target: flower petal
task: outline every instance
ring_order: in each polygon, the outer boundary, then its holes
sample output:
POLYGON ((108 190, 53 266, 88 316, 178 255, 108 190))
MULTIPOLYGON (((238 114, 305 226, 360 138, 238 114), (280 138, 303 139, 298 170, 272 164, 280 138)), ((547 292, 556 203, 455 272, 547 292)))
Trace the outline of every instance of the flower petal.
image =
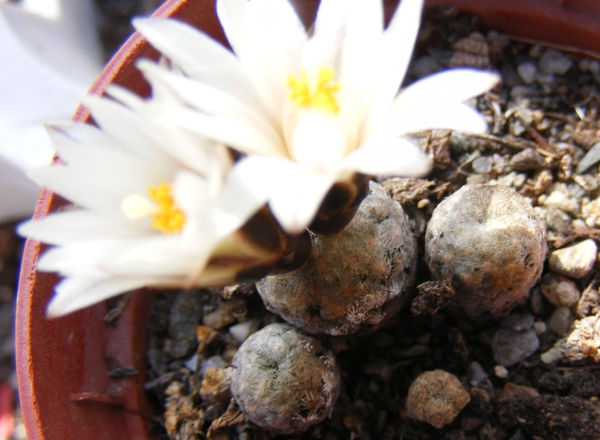
POLYGON ((186 129, 230 146, 245 154, 270 155, 277 157, 282 155, 278 146, 273 144, 270 139, 261 132, 241 121, 220 117, 211 116, 186 108, 182 107, 172 109, 165 113, 161 119, 165 123, 175 124, 186 129))
POLYGON ((301 232, 311 223, 325 196, 335 181, 338 173, 333 171, 325 173, 311 173, 293 162, 277 158, 252 156, 241 159, 236 165, 236 173, 246 184, 257 200, 268 198, 271 211, 284 229, 288 232, 293 234, 301 232))
POLYGON ((117 141, 120 146, 126 151, 136 156, 144 158, 158 163, 176 165, 172 158, 163 149, 158 146, 153 138, 148 134, 152 132, 152 128, 148 123, 148 119, 142 117, 138 114, 115 102, 108 99, 95 96, 87 96, 84 100, 84 105, 89 108, 94 119, 101 129, 117 141))
POLYGON ((308 227, 315 217, 318 210, 329 190, 335 182, 337 175, 333 173, 316 173, 312 174, 303 172, 295 176, 288 176, 288 181, 285 187, 286 191, 277 191, 270 197, 269 206, 272 212, 283 228, 288 232, 292 234, 300 233, 308 227))
POLYGON ((405 138, 396 137, 369 143, 354 152, 346 158, 345 165, 349 171, 357 171, 369 175, 425 176, 430 170, 430 163, 428 157, 417 144, 405 138))
POLYGON ((340 162, 346 148, 344 135, 336 119, 322 113, 309 111, 302 113, 293 132, 291 142, 291 149, 293 158, 300 166, 324 168, 335 168, 340 162))
POLYGON ((33 170, 28 173, 34 180, 78 205, 112 216, 121 216, 121 201, 127 196, 134 193, 146 194, 149 186, 170 181, 172 170, 166 169, 118 151, 89 146, 69 147, 63 145, 58 147, 59 153, 69 164, 65 165, 55 165, 33 170))
POLYGON ((230 51, 214 40, 191 26, 173 19, 149 18, 151 19, 133 19, 133 25, 148 41, 162 53, 173 61, 190 77, 210 85, 232 96, 236 96, 240 99, 258 108, 263 106, 239 59, 230 51))
POLYGON ((480 95, 490 90, 501 80, 497 73, 465 68, 457 68, 430 75, 420 80, 413 83, 404 89, 398 96, 393 103, 393 107, 405 105, 425 99, 454 100, 454 101, 463 102, 480 95))
POLYGON ((80 277, 63 279, 56 287, 56 293, 50 302, 46 311, 48 318, 56 318, 84 308, 125 292, 140 288, 145 285, 144 281, 139 279, 91 279, 80 277))
POLYGON ((202 111, 215 116, 220 116, 237 120, 256 129, 269 139, 273 147, 281 149, 281 154, 285 154, 285 148, 282 144, 281 136, 274 128, 271 122, 253 108, 233 96, 228 95, 208 85, 188 79, 180 75, 168 71, 151 62, 138 62, 138 67, 155 88, 158 83, 162 83, 173 91, 185 102, 202 111))
POLYGON ((151 228, 125 220, 119 221, 112 218, 104 217, 85 210, 74 211, 51 214, 39 220, 33 220, 19 225, 18 234, 46 243, 56 245, 66 245, 83 241, 106 239, 122 239, 140 237, 148 234, 151 228))
POLYGON ((435 99, 421 101, 398 107, 384 120, 381 126, 377 128, 371 137, 376 138, 382 136, 396 136, 431 129, 448 129, 476 133, 484 133, 487 129, 487 124, 483 116, 470 106, 454 101, 439 101, 435 99))
POLYGON ((217 217, 215 221, 217 228, 217 236, 224 237, 238 229, 267 202, 267 196, 257 197, 255 193, 250 190, 241 176, 237 172, 238 168, 235 165, 226 178, 224 185, 214 203, 217 217))
POLYGON ((419 28, 422 8, 424 0, 402 0, 398 6, 384 34, 383 45, 380 55, 380 59, 377 67, 380 74, 378 78, 377 88, 367 126, 367 134, 379 119, 384 116, 397 93, 406 73, 412 54, 419 28))
POLYGON ((234 51, 241 61, 259 95, 273 117, 277 118, 281 110, 281 105, 287 94, 287 76, 300 71, 299 56, 306 39, 305 29, 288 1, 276 0, 261 0, 249 2, 245 0, 217 0, 217 12, 222 26, 234 51))

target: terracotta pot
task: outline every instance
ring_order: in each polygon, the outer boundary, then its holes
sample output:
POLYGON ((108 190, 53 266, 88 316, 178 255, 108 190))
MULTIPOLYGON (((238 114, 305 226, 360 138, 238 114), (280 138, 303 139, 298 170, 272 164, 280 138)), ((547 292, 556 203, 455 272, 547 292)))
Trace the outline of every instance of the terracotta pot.
MULTIPOLYGON (((102 322, 107 306, 100 304, 55 320, 45 320, 45 309, 58 279, 55 275, 35 272, 35 263, 44 247, 30 239, 25 246, 17 304, 16 333, 17 369, 23 414, 29 439, 63 440, 68 439, 150 439, 150 407, 142 386, 145 380, 146 323, 151 293, 139 292, 133 295, 125 311, 114 326, 102 322), (116 366, 133 367, 138 374, 120 379, 109 379, 108 372, 116 366)), ((589 0, 429 0, 427 5, 456 6, 479 16, 484 24, 522 39, 532 39, 593 53, 600 54, 600 2, 589 0)), ((148 87, 132 64, 140 56, 155 58, 159 55, 135 34, 109 64, 91 89, 92 93, 101 94, 109 82, 123 85, 142 95, 148 94, 148 87)), ((191 23, 219 40, 225 40, 214 11, 214 0, 168 0, 155 15, 177 17, 191 23)), ((41 217, 63 205, 63 200, 47 191, 42 191, 35 215, 41 217)), ((310 23, 318 0, 296 0, 295 4, 305 22, 310 23)), ((90 115, 81 107, 74 116, 76 120, 87 121, 90 115)), ((386 0, 386 6, 390 12, 396 2, 386 0)))

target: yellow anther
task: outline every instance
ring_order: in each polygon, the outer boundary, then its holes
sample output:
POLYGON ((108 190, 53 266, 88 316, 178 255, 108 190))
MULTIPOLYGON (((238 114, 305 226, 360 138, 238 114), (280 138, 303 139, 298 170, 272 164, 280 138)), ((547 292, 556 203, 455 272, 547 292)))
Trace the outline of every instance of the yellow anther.
POLYGON ((327 112, 336 114, 339 113, 339 106, 335 95, 342 87, 337 83, 332 83, 335 76, 335 70, 328 68, 321 68, 314 84, 311 85, 306 71, 303 71, 300 78, 297 78, 292 75, 289 76, 287 83, 290 89, 288 99, 293 102, 299 107, 309 107, 327 112))
POLYGON ((152 220, 152 226, 156 229, 167 234, 181 231, 185 223, 186 219, 184 214, 176 205, 171 193, 170 185, 166 183, 162 183, 157 187, 149 187, 148 192, 150 196, 157 204, 157 210, 151 214, 152 220))

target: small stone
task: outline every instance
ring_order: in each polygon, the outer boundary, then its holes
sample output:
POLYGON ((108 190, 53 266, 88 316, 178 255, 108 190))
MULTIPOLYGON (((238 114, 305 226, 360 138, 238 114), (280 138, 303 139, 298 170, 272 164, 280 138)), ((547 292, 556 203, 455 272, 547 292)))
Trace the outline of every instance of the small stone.
POLYGON ((547 49, 542 55, 538 61, 538 67, 541 73, 551 75, 564 75, 573 64, 570 58, 558 51, 553 49, 547 49))
POLYGON ((520 85, 516 85, 511 88, 511 90, 510 95, 513 100, 517 101, 526 97, 530 92, 529 88, 526 86, 520 85))
POLYGON ((472 167, 474 172, 481 174, 487 174, 492 171, 493 163, 493 158, 490 156, 482 156, 475 159, 472 163, 472 167))
POLYGON ((502 320, 500 323, 501 327, 509 328, 516 331, 520 331, 529 330, 532 326, 536 318, 532 315, 527 313, 516 313, 510 315, 502 320))
POLYGON ((589 274, 593 267, 597 257, 598 249, 595 241, 591 239, 587 239, 575 245, 553 251, 549 259, 549 266, 552 271, 577 279, 582 278, 589 274))
POLYGON ((211 327, 210 327, 203 325, 196 326, 196 333, 198 344, 198 353, 203 353, 206 349, 214 340, 217 334, 217 332, 211 327))
POLYGON ((536 212, 543 211, 543 216, 549 229, 563 235, 568 232, 571 227, 572 218, 565 212, 558 208, 554 207, 537 207, 536 212))
POLYGON ((495 376, 501 379, 504 379, 509 376, 508 375, 509 373, 507 369, 504 365, 498 365, 494 366, 494 372, 495 376))
POLYGON ((545 322, 541 321, 537 321, 533 324, 533 328, 537 335, 539 336, 545 333, 547 329, 547 326, 545 322))
POLYGON ((579 69, 583 72, 588 72, 593 73, 597 78, 600 74, 600 64, 597 60, 587 59, 589 58, 585 58, 581 60, 580 60, 578 64, 579 69))
POLYGON ((232 368, 219 368, 213 367, 206 370, 200 386, 200 396, 207 401, 214 403, 228 403, 231 397, 230 389, 232 368))
POLYGON ((594 315, 575 321, 572 329, 568 336, 556 342, 554 346, 539 357, 543 362, 552 365, 561 362, 578 362, 590 358, 596 363, 600 362, 600 315, 594 315))
POLYGON ((438 429, 452 422, 470 400, 469 394, 465 389, 459 379, 455 376, 443 370, 434 370, 422 374, 415 379, 409 388, 407 400, 407 414, 413 419, 428 423, 438 429))
POLYGON ((244 300, 240 298, 232 298, 216 310, 205 315, 202 321, 204 325, 212 328, 218 330, 231 324, 237 321, 239 316, 243 316, 247 313, 246 304, 244 300))
POLYGON ((596 142, 589 150, 581 159, 577 165, 576 172, 577 170, 577 174, 582 174, 586 172, 589 168, 597 164, 600 160, 600 142, 596 142))
POLYGON ((576 305, 580 298, 581 294, 576 284, 570 279, 562 275, 553 274, 549 274, 544 276, 540 285, 540 290, 543 296, 552 304, 557 307, 572 307, 576 305))
POLYGON ((544 313, 545 305, 544 300, 539 287, 536 287, 532 289, 530 296, 529 304, 532 311, 536 316, 540 316, 544 313))
POLYGON ((505 366, 511 366, 524 360, 535 352, 539 347, 539 340, 534 330, 529 330, 522 332, 518 332, 511 329, 501 328, 494 334, 491 345, 495 362, 505 366))
POLYGON ((415 62, 411 64, 410 69, 410 74, 417 78, 421 78, 432 74, 438 71, 442 70, 442 67, 435 58, 429 55, 424 55, 415 60, 415 62))
POLYGON ((564 355, 562 351, 562 347, 558 344, 565 340, 562 339, 556 342, 558 343, 553 347, 540 355, 540 360, 544 363, 550 365, 554 365, 558 363, 563 359, 564 355))
POLYGON ((550 329, 558 334, 563 335, 567 333, 571 325, 575 319, 575 315, 570 308, 563 307, 559 307, 552 314, 548 324, 550 329))
POLYGON ((488 376, 479 363, 474 360, 470 365, 468 370, 469 378, 469 383, 475 387, 481 384, 488 376))
POLYGON ((193 356, 192 356, 184 362, 184 366, 192 372, 195 372, 197 367, 198 359, 198 354, 196 353, 195 352, 193 356))
POLYGON ((568 213, 574 214, 576 215, 579 211, 579 204, 578 200, 569 197, 568 193, 561 188, 552 191, 543 201, 543 205, 549 207, 555 207, 560 209, 568 213))
POLYGON ((171 305, 168 331, 172 342, 171 355, 175 358, 182 358, 188 356, 196 349, 198 342, 194 332, 202 317, 202 301, 197 290, 179 292, 171 305))
POLYGON ((596 198, 582 205, 582 216, 585 222, 588 227, 600 227, 600 198, 596 198))
POLYGON ((525 84, 531 84, 535 79, 537 75, 537 68, 534 62, 525 62, 517 66, 517 71, 519 75, 525 84))
POLYGON ((545 160, 543 156, 535 150, 531 148, 528 148, 512 156, 509 162, 509 164, 514 170, 519 171, 530 171, 542 169, 545 165, 545 160))
POLYGON ((218 356, 212 356, 207 359, 203 360, 200 366, 200 372, 203 377, 210 368, 216 368, 223 369, 227 367, 227 363, 222 357, 217 355, 218 356))
POLYGON ((234 325, 229 328, 229 333, 236 342, 241 343, 245 341, 249 336, 257 331, 260 327, 260 322, 256 319, 253 319, 234 325))
POLYGON ((286 434, 300 433, 329 416, 339 393, 340 383, 340 372, 334 354, 318 339, 306 335, 287 324, 275 323, 267 326, 250 336, 241 346, 233 360, 231 391, 240 408, 248 420, 275 433, 286 434))
POLYGON ((537 390, 533 388, 516 384, 511 382, 507 382, 504 386, 498 400, 500 401, 509 400, 514 400, 535 397, 539 397, 540 395, 537 390))

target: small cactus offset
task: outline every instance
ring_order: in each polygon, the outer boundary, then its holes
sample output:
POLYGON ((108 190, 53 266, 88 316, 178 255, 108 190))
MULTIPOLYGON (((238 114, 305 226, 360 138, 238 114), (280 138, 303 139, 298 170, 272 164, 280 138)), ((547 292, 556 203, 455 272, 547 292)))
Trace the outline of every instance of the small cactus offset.
POLYGON ((546 255, 545 225, 537 216, 528 201, 511 188, 498 185, 474 185, 463 187, 437 206, 427 227, 425 242, 425 258, 434 278, 438 280, 457 280, 459 285, 455 300, 451 306, 456 310, 460 309, 466 316, 474 320, 482 320, 504 316, 512 309, 526 300, 530 290, 540 277, 546 255))

